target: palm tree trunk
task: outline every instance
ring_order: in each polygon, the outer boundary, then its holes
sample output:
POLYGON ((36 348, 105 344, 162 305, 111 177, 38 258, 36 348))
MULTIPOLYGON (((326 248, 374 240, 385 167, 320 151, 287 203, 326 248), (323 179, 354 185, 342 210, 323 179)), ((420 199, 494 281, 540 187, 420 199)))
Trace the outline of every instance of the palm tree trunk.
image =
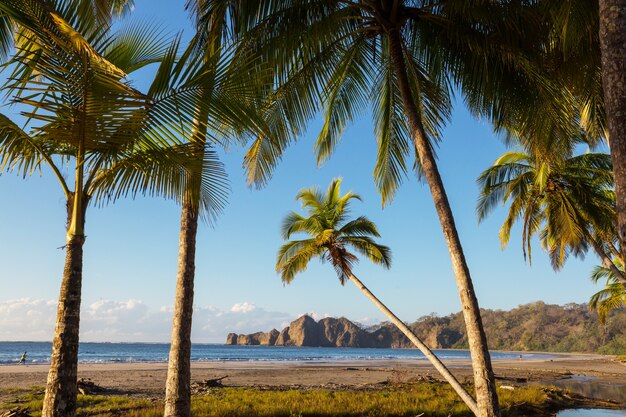
MULTIPOLYGON (((188 171, 188 183, 181 210, 181 221, 177 281, 173 322, 166 386, 164 417, 189 417, 191 413, 191 371, 190 367, 191 345, 191 333, 193 309, 196 241, 199 213, 202 167, 197 165, 188 171)), ((208 109, 200 108, 192 134, 191 142, 197 145, 195 160, 201 165, 204 156, 207 131, 206 121, 208 117, 208 109)), ((210 99, 210 89, 205 89, 202 100, 203 103, 210 99)))
POLYGON ((608 135, 615 182, 618 234, 620 241, 623 259, 626 259, 626 0, 599 0, 599 7, 600 25, 599 32, 601 56, 604 99, 608 130, 608 135))
POLYGON ((56 325, 52 348, 51 364, 47 379, 46 391, 43 402, 42 417, 73 417, 76 411, 77 389, 77 379, 80 309, 81 301, 83 252, 85 211, 81 204, 75 204, 76 198, 72 195, 68 200, 68 229, 72 228, 72 221, 81 234, 70 235, 66 247, 66 257, 58 304, 56 325))
POLYGON ((399 330, 416 346, 433 365, 461 398, 471 411, 477 416, 479 416, 478 406, 474 399, 459 382, 455 377, 439 359, 411 330, 406 324, 402 321, 391 311, 353 274, 349 274, 349 278, 361 291, 368 299, 374 303, 399 330))
POLYGON ((420 114, 416 106, 409 83, 400 34, 396 29, 389 32, 391 54, 405 112, 408 118, 417 154, 425 177, 428 183, 449 251, 462 305, 473 369, 477 401, 481 417, 494 417, 500 415, 494 375, 491 364, 486 337, 482 324, 478 302, 474 291, 469 269, 467 265, 452 213, 430 144, 421 122, 420 114))
POLYGON ((191 378, 190 362, 191 348, 191 333, 194 289, 196 239, 198 220, 198 207, 190 202, 190 198, 184 198, 182 207, 177 280, 174 314, 166 386, 164 417, 187 417, 191 415, 191 392, 190 388, 191 378))

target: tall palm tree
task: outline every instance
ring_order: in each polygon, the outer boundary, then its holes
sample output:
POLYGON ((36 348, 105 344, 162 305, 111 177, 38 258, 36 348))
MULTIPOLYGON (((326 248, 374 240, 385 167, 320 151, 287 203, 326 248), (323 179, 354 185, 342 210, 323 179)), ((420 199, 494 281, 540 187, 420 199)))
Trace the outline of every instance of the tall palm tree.
MULTIPOLYGON (((232 8, 237 2, 207 2, 200 0, 190 0, 186 4, 196 22, 196 33, 193 43, 196 59, 205 63, 212 61, 216 63, 212 71, 208 71, 196 101, 188 103, 196 108, 195 124, 188 139, 190 144, 198 144, 201 151, 209 143, 217 142, 227 144, 238 137, 254 135, 272 139, 276 130, 270 131, 258 107, 263 96, 257 93, 268 90, 256 81, 268 69, 247 53, 243 53, 227 37, 229 27, 236 18, 232 8), (238 102, 232 102, 230 118, 225 118, 219 108, 223 103, 224 96, 237 98, 238 102), (206 127, 219 125, 220 129, 214 132, 206 127)), ((189 180, 189 189, 182 201, 177 279, 171 340, 166 386, 164 417, 186 417, 191 415, 191 334, 194 292, 196 241, 201 206, 194 199, 198 199, 198 182, 189 180)), ((205 173, 199 168, 188 172, 189 178, 199 178, 205 173)))
POLYGON ((292 212, 285 217, 282 227, 283 239, 289 240, 293 234, 304 233, 308 235, 307 239, 289 241, 280 248, 277 257, 276 271, 280 273, 283 283, 288 284, 292 282, 297 273, 305 271, 311 259, 316 258, 331 263, 342 286, 349 280, 370 300, 374 303, 425 356, 445 378, 474 414, 478 416, 479 412, 476 402, 431 350, 353 274, 353 267, 358 261, 357 256, 349 250, 353 250, 366 257, 373 262, 387 268, 391 266, 391 254, 389 248, 375 242, 373 237, 380 237, 376 225, 364 216, 349 221, 349 205, 352 199, 360 199, 360 195, 350 192, 340 195, 341 179, 336 179, 331 182, 325 194, 315 187, 301 190, 296 197, 307 211, 308 216, 304 217, 299 214, 292 212))
MULTIPOLYGON (((279 2, 264 2, 265 18, 249 32, 247 41, 263 51, 276 69, 276 82, 282 89, 275 102, 297 127, 299 120, 312 118, 323 106, 324 124, 315 145, 319 164, 323 163, 333 152, 345 127, 360 113, 371 108, 374 114, 378 154, 374 177, 385 204, 390 201, 409 170, 406 156, 414 151, 416 171, 428 183, 449 251, 463 309, 472 361, 479 408, 484 416, 499 415, 495 382, 477 300, 448 199, 436 163, 433 143, 442 138, 442 128, 451 116, 451 93, 453 86, 458 87, 472 111, 497 120, 502 109, 513 109, 520 103, 531 103, 536 91, 526 88, 541 75, 527 53, 532 55, 542 42, 538 25, 527 24, 522 15, 537 13, 533 6, 523 2, 494 2, 455 0, 445 2, 402 0, 368 1, 292 0, 279 2)), ((263 144, 251 150, 246 159, 250 182, 263 184, 282 153, 282 144, 263 144), (260 167, 255 161, 255 149, 261 149, 271 156, 260 167)), ((558 93, 558 89, 546 90, 541 94, 558 93)), ((551 116, 558 114, 558 109, 551 109, 551 116)))
MULTIPOLYGON (((0 10, 20 27, 15 54, 7 67, 13 71, 4 90, 23 108, 22 115, 26 117, 28 132, 4 115, 0 116, 0 166, 28 175, 42 165, 48 165, 59 181, 67 201, 66 259, 60 294, 51 363, 43 409, 43 416, 73 416, 76 408, 76 386, 85 217, 88 205, 95 201, 108 202, 129 194, 143 193, 181 199, 192 180, 185 175, 187 171, 201 166, 206 170, 198 187, 203 205, 216 209, 221 205, 224 173, 213 152, 199 152, 197 145, 182 143, 177 137, 187 135, 195 113, 186 103, 197 99, 198 85, 203 84, 204 67, 184 64, 184 57, 177 63, 178 41, 168 47, 164 39, 154 38, 155 32, 144 27, 130 26, 126 32, 113 33, 107 23, 86 31, 88 37, 74 29, 71 23, 80 23, 80 15, 71 8, 64 10, 66 19, 47 2, 15 0, 1 2, 0 10), (138 91, 125 79, 128 73, 160 60, 159 68, 147 95, 138 91), (63 165, 74 170, 74 186, 68 183, 62 173, 63 165)), ((228 102, 223 113, 228 118, 228 102)))
POLYGON ((618 235, 622 246, 622 257, 626 259, 626 0, 599 0, 599 34, 601 57, 602 79, 607 126, 611 155, 614 167, 618 235))
MULTIPOLYGON (((617 269, 610 256, 615 251, 615 205, 610 157, 606 154, 588 153, 561 160, 530 155, 524 152, 507 152, 495 161, 491 167, 483 172, 477 180, 481 189, 477 210, 480 222, 500 204, 510 204, 508 214, 500 230, 500 239, 503 247, 507 246, 513 224, 520 219, 522 223, 522 239, 524 256, 531 260, 531 239, 539 233, 543 248, 548 251, 554 268, 559 270, 570 253, 581 257, 591 247, 601 259, 606 268, 617 269)), ((617 275, 623 280, 622 274, 617 275)))

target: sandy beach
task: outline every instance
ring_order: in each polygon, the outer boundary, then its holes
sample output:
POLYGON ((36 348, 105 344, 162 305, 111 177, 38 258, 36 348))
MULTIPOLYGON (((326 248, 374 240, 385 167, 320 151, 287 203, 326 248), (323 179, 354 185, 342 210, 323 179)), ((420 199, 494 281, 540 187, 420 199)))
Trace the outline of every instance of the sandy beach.
MULTIPOLYGON (((435 370, 428 363, 411 361, 360 361, 356 362, 310 363, 192 363, 192 382, 215 378, 226 377, 221 382, 226 386, 249 386, 273 388, 290 388, 375 389, 390 382, 408 382, 422 379, 439 378, 435 370)), ((549 384, 554 381, 581 375, 594 377, 594 382, 608 384, 626 384, 626 364, 620 363, 610 356, 593 355, 561 354, 550 360, 536 360, 494 361, 493 365, 499 384, 506 385, 528 382, 535 382, 549 384)), ((165 363, 135 364, 88 364, 79 366, 79 378, 89 379, 109 392, 144 397, 159 397, 163 395, 167 367, 165 363)), ((16 395, 7 389, 23 389, 35 386, 45 386, 48 365, 29 365, 25 366, 0 366, 0 401, 16 395)), ((469 361, 446 361, 448 365, 460 381, 471 381, 471 369, 469 361)))

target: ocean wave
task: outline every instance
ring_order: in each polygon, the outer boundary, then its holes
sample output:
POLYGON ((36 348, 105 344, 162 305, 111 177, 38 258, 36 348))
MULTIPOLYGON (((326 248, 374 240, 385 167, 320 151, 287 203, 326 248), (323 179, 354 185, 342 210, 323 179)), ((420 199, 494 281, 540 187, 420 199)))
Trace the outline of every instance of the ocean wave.
MULTIPOLYGON (((416 349, 402 349, 295 347, 239 346, 193 344, 191 362, 197 363, 204 362, 240 362, 283 363, 306 362, 339 362, 388 360, 413 361, 424 361, 425 357, 416 349)), ((166 363, 169 352, 169 344, 123 343, 83 343, 79 352, 79 364, 131 363, 166 363)), ((28 351, 27 365, 50 364, 51 343, 39 342, 32 342, 20 344, 0 342, 0 366, 17 365, 22 351, 28 351)), ((555 355, 532 353, 510 352, 492 352, 492 359, 496 361, 516 359, 522 354, 524 359, 553 358, 555 355)), ((439 350, 435 352, 443 361, 454 360, 470 360, 469 352, 461 350, 439 350)))

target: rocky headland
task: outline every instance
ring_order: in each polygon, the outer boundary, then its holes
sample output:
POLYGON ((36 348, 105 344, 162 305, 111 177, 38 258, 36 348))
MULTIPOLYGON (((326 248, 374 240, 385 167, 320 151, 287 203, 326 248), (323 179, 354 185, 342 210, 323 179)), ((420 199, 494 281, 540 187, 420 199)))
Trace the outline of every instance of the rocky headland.
MULTIPOLYGON (((491 349, 528 351, 579 352, 591 352, 622 355, 626 354, 626 309, 615 310, 609 317, 605 325, 599 323, 597 315, 590 311, 587 304, 550 305, 542 302, 537 302, 520 306, 509 311, 497 310, 482 310, 483 321, 491 349)), ((235 345, 337 347, 412 348, 412 343, 390 323, 365 328, 345 318, 325 318, 317 321, 305 314, 280 331, 273 329, 268 332, 258 332, 250 334, 228 334, 226 344, 235 345)), ((461 312, 443 317, 431 315, 420 318, 409 326, 427 345, 434 349, 456 348, 461 349, 467 348, 467 340, 461 312)))

